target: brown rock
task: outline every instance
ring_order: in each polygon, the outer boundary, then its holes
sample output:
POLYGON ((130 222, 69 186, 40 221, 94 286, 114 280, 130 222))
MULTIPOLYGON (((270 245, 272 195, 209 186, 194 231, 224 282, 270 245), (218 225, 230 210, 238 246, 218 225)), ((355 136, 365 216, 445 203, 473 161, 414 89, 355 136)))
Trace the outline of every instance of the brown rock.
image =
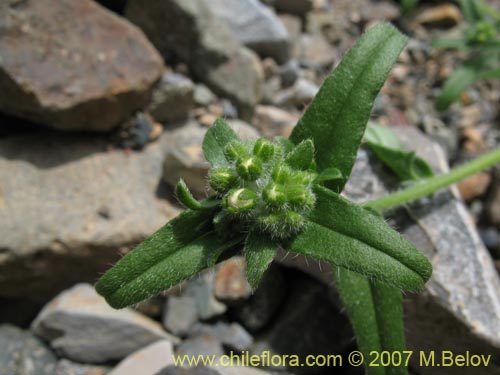
POLYGON ((252 292, 252 290, 246 278, 246 263, 244 257, 233 257, 218 266, 216 271, 214 293, 216 298, 225 302, 238 301, 244 300, 250 296, 252 292))
POLYGON ((416 16, 415 21, 423 25, 438 27, 449 27, 454 26, 458 24, 462 21, 462 16, 460 11, 458 7, 452 4, 443 4, 424 9, 416 16))
POLYGON ((288 137, 296 124, 299 118, 298 114, 283 110, 277 107, 260 105, 256 107, 256 111, 254 121, 255 125, 263 135, 268 137, 281 136, 288 137))
POLYGON ((465 179, 458 183, 458 188, 462 197, 465 201, 469 201, 473 199, 483 195, 487 190, 489 186, 491 181, 491 177, 489 173, 485 172, 481 172, 465 179))
POLYGON ((86 130, 105 131, 114 127, 136 110, 145 106, 148 102, 152 85, 160 76, 164 66, 161 58, 141 32, 124 20, 89 0, 73 1, 28 0, 23 2, 5 1, 0 3, 0 85, 0 111, 65 130, 86 130))
POLYGON ((107 143, 104 137, 55 133, 46 135, 34 134, 11 137, 0 140, 0 203, 0 263, 0 295, 6 297, 44 298, 76 282, 83 281, 95 281, 98 275, 119 257, 120 251, 136 245, 160 227, 178 212, 168 201, 160 197, 158 187, 161 180, 162 164, 167 147, 168 136, 164 135, 140 152, 127 153, 122 150, 106 151, 107 143))

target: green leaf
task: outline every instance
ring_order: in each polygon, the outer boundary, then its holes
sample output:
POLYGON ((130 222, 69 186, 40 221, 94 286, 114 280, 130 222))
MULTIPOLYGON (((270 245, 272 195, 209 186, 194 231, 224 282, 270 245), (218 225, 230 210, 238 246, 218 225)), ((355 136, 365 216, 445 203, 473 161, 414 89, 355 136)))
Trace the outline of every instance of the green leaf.
POLYGON ((477 70, 472 67, 467 66, 463 66, 454 71, 448 78, 444 85, 441 93, 438 97, 436 101, 436 108, 441 111, 446 109, 454 102, 459 99, 462 92, 478 79, 478 75, 477 70))
POLYGON ((208 129, 204 139, 202 147, 206 160, 214 167, 223 167, 229 165, 224 153, 224 147, 233 140, 240 140, 236 134, 223 119, 217 119, 212 127, 208 129))
POLYGON ((475 3, 479 1, 477 0, 459 0, 461 11, 466 21, 471 24, 481 20, 481 14, 478 8, 475 3))
POLYGON ((382 126, 374 122, 369 121, 364 135, 364 141, 370 143, 374 144, 388 148, 399 150, 404 150, 404 147, 400 141, 397 135, 389 128, 385 126, 382 126))
POLYGON ((253 290, 256 289, 263 275, 276 255, 277 245, 266 236, 264 236, 259 232, 252 231, 248 236, 245 245, 246 271, 247 279, 253 290))
POLYGON ((196 200, 192 195, 189 189, 185 183, 181 178, 176 186, 175 192, 179 202, 189 209, 194 210, 206 209, 215 207, 221 204, 219 200, 211 198, 200 201, 196 200))
MULTIPOLYGON (((395 287, 376 281, 371 281, 359 274, 342 268, 333 267, 333 274, 342 300, 352 325, 357 341, 359 350, 364 354, 365 358, 371 358, 370 352, 375 351, 379 353, 383 351, 394 352, 402 352, 406 349, 404 330, 401 291, 395 287)), ((369 375, 407 375, 407 370, 404 366, 396 367, 370 367, 366 366, 369 362, 365 361, 366 370, 369 375)))
POLYGON ((311 166, 314 160, 314 145, 311 139, 305 140, 298 144, 286 157, 285 162, 290 166, 295 169, 304 170, 308 170, 311 166))
POLYGON ((367 144, 381 161, 386 165, 403 181, 418 181, 435 176, 427 162, 420 158, 412 151, 406 151, 404 147, 400 142, 396 134, 387 127, 381 126, 373 122, 369 122, 364 139, 367 144))
POLYGON ((339 169, 344 177, 341 181, 329 183, 327 186, 336 191, 341 191, 350 174, 374 101, 390 70, 407 41, 406 37, 390 24, 379 24, 366 32, 346 54, 338 66, 325 81, 315 98, 292 132, 290 139, 293 143, 297 144, 306 139, 312 139, 316 150, 316 161, 319 172, 328 168, 335 167, 339 169))
POLYGON ((465 51, 469 50, 470 47, 465 39, 447 38, 438 38, 434 40, 433 39, 432 43, 432 47, 436 48, 447 49, 455 49, 465 51))
POLYGON ((235 246, 243 240, 238 238, 225 242, 221 242, 220 237, 212 232, 212 218, 215 211, 211 210, 196 211, 186 210, 149 237, 136 248, 119 260, 117 264, 105 273, 96 284, 96 291, 103 296, 112 307, 121 308, 139 302, 183 281, 204 268, 210 266, 215 262, 222 252, 235 246))
POLYGON ((290 250, 338 265, 409 291, 420 291, 432 273, 432 267, 428 259, 398 233, 389 226, 381 219, 357 205, 343 198, 330 190, 317 185, 314 189, 317 199, 315 208, 308 217, 309 221, 305 228, 290 242, 290 250))
POLYGON ((314 181, 315 183, 320 184, 324 183, 324 182, 336 180, 340 180, 343 178, 342 174, 339 169, 335 168, 328 168, 324 170, 316 177, 314 181))

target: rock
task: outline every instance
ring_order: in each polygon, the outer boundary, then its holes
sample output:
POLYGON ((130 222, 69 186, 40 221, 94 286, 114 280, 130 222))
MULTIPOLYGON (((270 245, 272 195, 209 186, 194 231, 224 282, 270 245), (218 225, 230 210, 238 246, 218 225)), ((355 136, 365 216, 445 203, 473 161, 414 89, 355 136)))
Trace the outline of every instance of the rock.
POLYGON ((192 325, 196 322, 198 317, 195 298, 188 296, 182 296, 178 297, 174 296, 170 296, 167 300, 163 316, 163 323, 166 329, 174 334, 183 336, 187 334, 192 325))
POLYGON ((487 213, 489 218, 492 223, 498 227, 500 227, 500 182, 497 180, 495 180, 491 194, 491 197, 489 197, 489 203, 487 206, 487 213))
POLYGON ((110 368, 106 366, 99 366, 82 364, 70 361, 66 359, 63 359, 58 361, 54 371, 54 375, 106 375, 110 372, 110 368))
POLYGON ((237 320, 241 322, 243 326, 251 332, 256 332, 263 329, 267 325, 268 325, 275 316, 285 297, 288 289, 287 282, 282 270, 277 266, 272 264, 263 276, 258 287, 254 293, 244 305, 234 307, 233 312, 237 320))
POLYGON ((142 112, 138 112, 132 117, 123 123, 119 128, 115 130, 113 138, 115 143, 120 147, 127 149, 141 150, 151 141, 157 139, 163 130, 163 127, 158 123, 148 114, 142 112))
POLYGON ((141 28, 167 61, 174 59, 187 63, 190 69, 197 79, 203 82, 219 95, 227 97, 236 102, 241 118, 249 118, 253 111, 253 107, 260 101, 263 76, 262 69, 258 59, 253 52, 240 45, 231 31, 216 18, 203 0, 169 0, 160 2, 153 0, 132 0, 127 3, 126 16, 141 28))
MULTIPOLYGON (((271 350, 271 355, 279 353, 292 353, 298 356, 303 364, 307 355, 341 353, 351 346, 353 334, 347 319, 328 297, 328 287, 302 273, 296 271, 291 273, 289 280, 290 286, 290 294, 274 323, 267 331, 258 336, 250 352, 258 355, 267 350, 271 350)), ((293 372, 299 374, 318 374, 318 368, 310 367, 294 367, 293 372)))
POLYGON ((84 363, 103 363, 115 360, 120 360, 137 350, 156 341, 163 339, 176 342, 177 338, 164 332, 159 324, 148 318, 130 309, 115 310, 108 305, 102 297, 97 294, 92 286, 88 284, 79 284, 63 292, 48 304, 43 309, 32 324, 32 331, 51 344, 51 346, 61 357, 84 363))
POLYGON ((161 75, 163 64, 161 58, 141 32, 124 20, 89 0, 53 3, 49 0, 26 0, 19 7, 17 2, 0 2, 0 28, 2 32, 0 39, 0 49, 3 53, 0 62, 0 111, 60 129, 69 130, 106 131, 113 128, 135 111, 146 106, 150 96, 151 88, 161 75))
POLYGON ((170 186, 175 187, 178 182, 182 177, 191 191, 196 197, 203 198, 207 196, 208 190, 206 179, 209 167, 208 163, 203 156, 202 145, 203 139, 207 129, 200 126, 195 121, 190 121, 181 128, 168 132, 169 136, 170 142, 163 166, 163 178, 170 186))
POLYGON ((49 298, 66 287, 82 281, 93 281, 129 248, 135 246, 177 214, 179 210, 163 199, 161 187, 162 163, 168 146, 167 135, 163 135, 158 141, 149 145, 141 153, 126 153, 122 150, 105 150, 109 146, 105 137, 54 133, 18 135, 0 139, 0 250, 0 296, 31 298, 42 300, 49 298))
POLYGON ((336 58, 336 53, 332 46, 328 42, 321 34, 302 34, 299 43, 299 54, 297 57, 301 64, 304 66, 315 69, 320 71, 331 67, 336 58))
POLYGON ((139 374, 144 375, 155 375, 164 368, 173 364, 173 352, 172 343, 165 340, 161 340, 149 345, 134 352, 119 363, 108 375, 135 375, 139 374))
MULTIPOLYGON (((397 228, 401 228, 404 235, 430 258, 434 271, 424 293, 408 296, 405 305, 406 328, 409 349, 430 351, 451 350, 456 353, 462 353, 468 350, 472 353, 490 354, 497 353, 500 348, 500 281, 490 256, 481 241, 466 209, 458 197, 456 188, 435 193, 434 198, 426 198, 423 204, 413 204, 408 207, 409 211, 401 210, 395 216, 397 228)), ((385 195, 388 190, 396 187, 394 179, 383 172, 380 163, 369 161, 365 152, 361 151, 358 155, 357 162, 345 191, 350 198, 359 201, 364 201, 385 195)), ((418 154, 429 162, 438 173, 446 171, 446 160, 441 149, 412 127, 395 128, 406 147, 413 150, 418 150, 418 154)), ((496 374, 499 370, 497 365, 491 365, 486 368, 468 368, 460 371, 464 374, 496 374)), ((432 368, 418 367, 420 374, 437 374, 436 370, 432 368)), ((454 374, 454 369, 440 369, 439 374, 454 374)))
POLYGON ((227 350, 231 351, 231 350, 240 352, 249 348, 253 342, 253 338, 240 324, 233 322, 229 324, 221 321, 219 321, 214 325, 199 323, 194 324, 189 332, 189 337, 206 336, 212 336, 218 340, 218 342, 222 343, 227 350))
POLYGON ((252 294, 252 290, 246 278, 246 263, 244 257, 236 256, 218 265, 215 272, 214 294, 217 299, 229 304, 239 302, 247 298, 252 294))
MULTIPOLYGON (((195 196, 202 198, 206 197, 208 190, 206 181, 209 165, 203 156, 202 145, 203 139, 207 129, 199 125, 194 121, 190 121, 180 128, 167 132, 169 139, 169 145, 163 168, 163 178, 170 186, 176 186, 180 178, 182 178, 195 196)), ((254 139, 258 137, 258 131, 243 121, 237 120, 228 120, 229 124, 242 139, 254 139)))
POLYGON ((265 137, 273 137, 278 135, 288 137, 299 119, 299 115, 296 113, 292 113, 273 106, 268 106, 258 105, 256 109, 254 120, 256 126, 265 137))
POLYGON ((491 175, 486 172, 481 172, 467 178, 458 183, 457 186, 461 196, 465 201, 469 201, 475 198, 482 196, 487 190, 490 184, 491 180, 491 175))
POLYGON ((308 80, 303 78, 299 78, 293 86, 280 92, 275 96, 274 101, 277 106, 305 106, 309 104, 315 96, 319 90, 318 86, 312 82, 308 80))
POLYGON ((300 16, 304 16, 308 12, 313 9, 314 0, 273 0, 273 4, 276 9, 280 12, 289 13, 294 14, 300 16))
POLYGON ((292 59, 282 66, 280 72, 281 81, 284 86, 290 86, 294 84, 299 77, 300 75, 300 68, 298 60, 294 59, 292 59))
POLYGON ((191 367, 183 367, 171 365, 165 368, 156 374, 154 375, 220 375, 220 373, 213 369, 201 366, 191 367))
POLYGON ((458 24, 462 21, 462 15, 459 8, 453 4, 450 3, 446 4, 438 5, 422 9, 415 17, 415 21, 420 24, 432 27, 443 27, 445 28, 454 26, 458 24))
POLYGON ((153 92, 152 101, 148 109, 150 113, 156 120, 164 123, 180 121, 186 119, 194 105, 194 84, 189 78, 177 73, 167 72, 162 77, 161 81, 158 83, 153 92))
POLYGON ((208 106, 213 103, 217 100, 217 98, 211 91, 208 87, 202 84, 198 84, 195 86, 194 93, 194 100, 197 105, 204 106, 208 106))
POLYGON ((218 18, 224 22, 234 34, 238 41, 256 52, 263 57, 272 57, 277 63, 284 63, 290 58, 290 40, 286 29, 272 10, 263 4, 258 0, 244 0, 235 2, 231 0, 204 0, 218 18))
POLYGON ((193 338, 189 338, 185 340, 180 344, 175 353, 178 357, 187 356, 213 356, 218 357, 224 354, 224 351, 221 344, 214 336, 208 335, 204 335, 200 336, 197 336, 193 338))
POLYGON ((11 325, 0 325, 0 374, 11 375, 53 375, 56 362, 56 356, 47 348, 43 342, 29 332, 20 329, 11 325))
POLYGON ((200 319, 205 320, 218 316, 226 312, 227 307, 216 299, 214 295, 214 275, 211 270, 207 270, 189 281, 186 286, 186 289, 184 295, 192 297, 196 302, 197 315, 200 319))

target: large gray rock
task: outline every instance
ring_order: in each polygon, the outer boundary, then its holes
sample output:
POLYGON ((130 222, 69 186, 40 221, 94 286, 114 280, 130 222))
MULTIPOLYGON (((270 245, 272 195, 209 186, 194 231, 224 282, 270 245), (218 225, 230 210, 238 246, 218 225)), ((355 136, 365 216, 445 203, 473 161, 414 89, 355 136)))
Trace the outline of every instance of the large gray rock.
POLYGON ((53 375, 107 375, 110 369, 109 367, 100 365, 94 365, 82 364, 67 360, 68 359, 60 359, 55 368, 53 375))
POLYGON ((32 330, 39 336, 50 343, 51 347, 62 357, 84 363, 103 363, 115 360, 120 360, 139 349, 159 340, 166 340, 177 342, 177 338, 166 334, 158 323, 130 309, 116 310, 110 307, 102 297, 97 294, 92 286, 87 284, 79 284, 74 287, 62 293, 44 307, 32 324, 32 330))
POLYGON ((235 101, 242 117, 247 118, 251 115, 253 108, 260 100, 263 75, 259 61, 252 51, 240 45, 229 29, 217 19, 203 0, 166 0, 162 1, 150 0, 132 0, 127 3, 126 17, 139 26, 158 49, 166 60, 176 59, 187 63, 194 74, 198 79, 204 82, 217 93, 235 101))
POLYGON ((255 51, 260 55, 264 57, 272 57, 279 63, 284 63, 290 58, 290 42, 287 30, 273 11, 258 0, 242 0, 238 1, 230 0, 204 0, 217 17, 223 21, 230 29, 241 43, 255 51))
MULTIPOLYGON (((404 235, 430 258, 434 268, 434 272, 423 293, 406 297, 405 304, 405 316, 409 349, 433 351, 450 350, 456 353, 492 354, 496 356, 500 349, 500 281, 490 256, 481 241, 474 225, 456 189, 452 188, 438 193, 415 204, 410 205, 393 213, 393 223, 404 235)), ((350 199, 360 202, 383 196, 397 187, 397 180, 386 171, 378 161, 363 149, 359 154, 345 193, 350 199)), ((448 169, 442 149, 411 127, 394 128, 408 149, 417 150, 419 155, 430 162, 436 172, 443 173, 448 169)), ((487 367, 462 367, 459 374, 478 375, 500 374, 499 364, 494 363, 487 367)), ((456 367, 418 367, 418 374, 456 374, 456 367)), ((305 271, 314 273, 323 280, 331 280, 324 267, 320 273, 316 267, 309 267, 303 262, 297 265, 305 271)), ((418 366, 418 356, 413 356, 414 365, 418 366)))
POLYGON ((65 130, 90 130, 105 131, 114 127, 136 110, 145 106, 149 99, 152 85, 160 76, 164 66, 161 57, 138 29, 90 0, 74 1, 27 0, 21 3, 17 1, 0 1, 0 50, 2 54, 0 61, 0 111, 65 130))
POLYGON ((29 332, 10 325, 2 325, 0 328, 0 374, 11 375, 53 375, 56 362, 56 357, 45 345, 42 341, 29 332))
POLYGON ((118 259, 120 253, 137 244, 160 227, 179 212, 166 200, 161 198, 159 186, 162 172, 162 164, 167 147, 167 135, 163 135, 158 141, 149 145, 141 153, 126 153, 122 150, 106 150, 108 146, 107 140, 101 137, 51 133, 14 136, 0 140, 0 296, 7 297, 45 298, 76 282, 83 281, 95 281, 98 275, 118 259))

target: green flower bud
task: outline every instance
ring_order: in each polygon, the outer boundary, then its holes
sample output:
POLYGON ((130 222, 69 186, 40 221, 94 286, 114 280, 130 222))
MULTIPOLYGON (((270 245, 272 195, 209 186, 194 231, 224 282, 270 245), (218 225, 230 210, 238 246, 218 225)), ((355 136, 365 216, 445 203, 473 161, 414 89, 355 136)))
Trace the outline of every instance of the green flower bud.
POLYGON ((274 238, 279 238, 284 239, 300 231, 305 225, 305 220, 299 213, 292 211, 287 211, 285 212, 268 214, 258 218, 258 223, 262 230, 270 234, 274 238))
POLYGON ((228 161, 238 162, 247 157, 248 157, 248 153, 245 147, 242 142, 238 141, 232 141, 227 145, 226 145, 224 149, 224 153, 228 161))
POLYGON ((290 180, 292 176, 293 172, 291 168, 287 165, 284 163, 279 163, 274 169, 272 173, 272 178, 276 183, 281 184, 287 184, 290 180))
POLYGON ((214 168, 210 170, 208 177, 208 181, 211 188, 215 191, 219 193, 224 193, 226 192, 235 185, 238 179, 238 176, 233 169, 229 168, 214 168))
POLYGON ((261 175, 263 170, 262 162, 257 157, 253 156, 252 157, 248 157, 237 162, 237 171, 240 177, 247 181, 254 181, 258 179, 261 175))
POLYGON ((274 147, 271 142, 268 141, 262 138, 259 138, 255 143, 253 150, 253 154, 258 157, 264 162, 268 162, 273 157, 274 153, 274 147))
POLYGON ((313 193, 307 188, 303 186, 299 185, 293 185, 291 186, 287 186, 286 191, 286 197, 288 202, 293 206, 303 208, 313 208, 315 201, 315 197, 313 193))
POLYGON ((238 214, 247 212, 256 206, 258 196, 255 192, 249 189, 243 188, 231 190, 223 200, 223 205, 227 210, 230 214, 238 214))
POLYGON ((271 206, 275 207, 279 207, 284 206, 287 202, 287 198, 284 187, 281 185, 272 182, 266 186, 262 192, 262 196, 265 202, 271 206))

